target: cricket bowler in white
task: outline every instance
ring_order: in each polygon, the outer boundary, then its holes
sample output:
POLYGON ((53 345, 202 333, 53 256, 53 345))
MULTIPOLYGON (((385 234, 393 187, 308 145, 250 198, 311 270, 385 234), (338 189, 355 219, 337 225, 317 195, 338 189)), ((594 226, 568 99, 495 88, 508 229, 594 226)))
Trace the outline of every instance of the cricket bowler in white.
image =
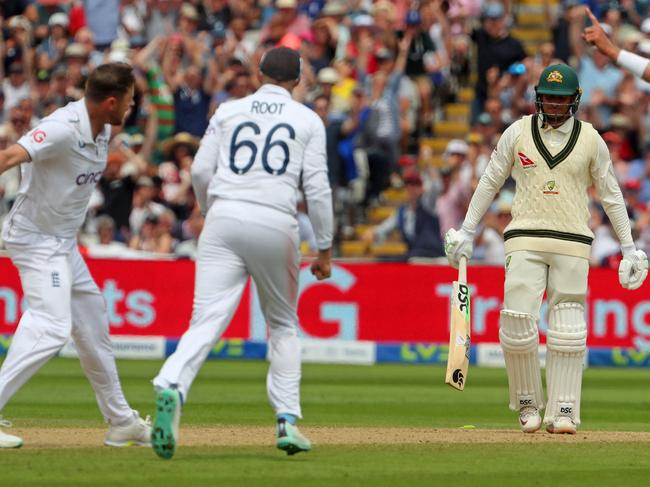
POLYGON ((592 125, 574 118, 581 92, 576 72, 566 64, 548 66, 541 74, 536 90, 536 114, 522 117, 504 131, 474 194, 461 229, 450 229, 446 236, 446 252, 451 265, 457 266, 461 255, 470 258, 476 228, 497 192, 511 174, 515 181, 516 191, 512 208, 512 221, 505 231, 506 273, 504 288, 504 308, 500 314, 500 342, 504 353, 509 385, 509 406, 518 413, 522 432, 533 433, 542 426, 540 411, 545 406, 538 355, 538 324, 540 308, 545 290, 548 298, 549 319, 547 337, 546 373, 548 398, 543 422, 550 433, 575 434, 580 421, 581 384, 587 332, 584 308, 588 282, 590 248, 594 236, 589 227, 589 187, 594 185, 621 244, 623 258, 619 267, 619 282, 625 289, 638 289, 643 283, 648 273, 648 259, 644 252, 635 248, 625 204, 613 168, 607 146, 592 125))
MULTIPOLYGON (((89 75, 84 98, 55 111, 13 145, 0 153, 0 173, 21 163, 22 181, 17 198, 3 225, 2 236, 11 259, 19 272, 28 307, 21 318, 0 371, 0 412, 18 389, 26 382, 73 337, 82 367, 94 390, 100 411, 109 425, 104 444, 111 446, 149 445, 150 427, 128 404, 122 391, 109 337, 109 322, 104 300, 79 252, 76 239, 77 233, 84 220, 90 197, 106 166, 108 141, 111 135, 111 125, 120 125, 133 102, 134 79, 131 67, 126 64, 116 63, 101 65, 89 75)), ((19 447, 23 444, 20 438, 0 431, 0 447, 19 447)), ((11 426, 4 419, 0 426, 11 426)))
POLYGON ((262 310, 269 327, 269 368, 267 378, 268 397, 277 418, 277 447, 291 454, 312 449, 309 440, 299 432, 295 422, 301 417, 299 390, 301 375, 301 348, 298 336, 297 303, 299 264, 299 246, 296 204, 298 189, 302 185, 308 207, 308 213, 315 230, 319 253, 310 270, 319 279, 329 278, 333 217, 331 195, 327 172, 325 128, 321 120, 312 110, 292 100, 290 93, 300 79, 301 61, 298 52, 287 48, 273 48, 260 61, 260 75, 263 85, 253 95, 220 105, 210 122, 192 166, 193 187, 206 221, 199 240, 193 311, 189 327, 153 382, 157 392, 156 415, 152 430, 152 448, 161 458, 171 458, 177 446, 181 404, 187 400, 191 384, 211 349, 227 327, 235 311, 250 275, 258 290, 262 310))

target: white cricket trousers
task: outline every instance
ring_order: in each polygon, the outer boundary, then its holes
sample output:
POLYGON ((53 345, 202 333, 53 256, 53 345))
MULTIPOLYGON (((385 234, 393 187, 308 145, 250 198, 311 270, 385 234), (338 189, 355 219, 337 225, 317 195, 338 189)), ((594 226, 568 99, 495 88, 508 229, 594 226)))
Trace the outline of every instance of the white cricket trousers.
POLYGON ((228 326, 237 307, 249 276, 253 278, 257 288, 263 314, 269 326, 269 368, 267 376, 267 389, 269 400, 276 414, 286 413, 301 417, 299 392, 301 375, 301 347, 297 332, 297 301, 299 261, 297 220, 292 216, 260 205, 219 199, 210 208, 199 240, 195 276, 195 290, 192 316, 189 328, 180 339, 177 349, 167 360, 153 383, 158 390, 175 384, 186 399, 192 383, 209 352, 228 326))
POLYGON ((537 251, 522 251, 510 252, 506 257, 506 272, 504 288, 504 309, 531 314, 535 320, 539 320, 542 301, 546 290, 549 311, 559 303, 577 303, 585 306, 588 282, 589 261, 583 258, 537 251))
POLYGON ((73 337, 82 367, 95 392, 97 403, 106 421, 115 425, 122 425, 132 421, 134 414, 123 395, 109 338, 108 319, 105 302, 82 257, 74 239, 64 239, 27 232, 18 233, 12 228, 10 240, 5 242, 10 257, 19 271, 24 294, 29 308, 22 315, 0 372, 0 411, 14 395, 51 357, 57 354, 69 338, 73 337))

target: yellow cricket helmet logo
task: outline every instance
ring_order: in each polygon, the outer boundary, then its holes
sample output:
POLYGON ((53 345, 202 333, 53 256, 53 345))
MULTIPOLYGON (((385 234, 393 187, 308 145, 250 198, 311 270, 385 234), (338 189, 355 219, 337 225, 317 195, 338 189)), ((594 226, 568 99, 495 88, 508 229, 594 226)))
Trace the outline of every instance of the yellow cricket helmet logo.
POLYGON ((563 83, 563 75, 557 70, 552 70, 548 75, 546 79, 546 81, 550 83, 552 82, 559 83, 563 83))

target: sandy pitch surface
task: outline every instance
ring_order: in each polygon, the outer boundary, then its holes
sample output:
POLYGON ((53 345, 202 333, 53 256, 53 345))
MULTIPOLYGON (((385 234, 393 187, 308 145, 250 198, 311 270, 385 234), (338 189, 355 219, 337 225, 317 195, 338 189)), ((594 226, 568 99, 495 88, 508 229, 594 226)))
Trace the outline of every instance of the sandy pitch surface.
MULTIPOLYGON (((579 443, 614 442, 627 442, 650 443, 650 432, 579 431, 577 435, 552 435, 541 430, 534 434, 524 434, 516 430, 406 428, 350 427, 333 428, 329 427, 305 427, 300 429, 313 441, 314 445, 377 445, 400 444, 501 443, 525 443, 529 444, 555 442, 579 443)), ((188 446, 216 447, 223 446, 268 446, 274 444, 274 427, 228 426, 211 426, 207 427, 189 426, 181 429, 179 446, 188 446)), ((10 433, 23 437, 25 448, 90 448, 102 446, 106 430, 102 428, 13 428, 10 433)))

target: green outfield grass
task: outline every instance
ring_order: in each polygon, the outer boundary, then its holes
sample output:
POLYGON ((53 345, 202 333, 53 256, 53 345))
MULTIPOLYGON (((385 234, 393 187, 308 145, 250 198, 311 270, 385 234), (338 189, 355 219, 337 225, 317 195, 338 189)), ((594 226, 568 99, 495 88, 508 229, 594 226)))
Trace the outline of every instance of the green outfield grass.
MULTIPOLYGON (((0 485, 151 485, 163 482, 220 485, 282 485, 286 486, 337 485, 522 485, 615 486, 630 482, 645 486, 650 476, 650 443, 545 442, 536 444, 508 443, 441 443, 366 445, 316 445, 315 451, 290 458, 273 448, 271 436, 268 447, 182 447, 171 461, 158 460, 149 449, 71 448, 29 448, 0 451, 0 485)), ((466 390, 462 394, 444 385, 444 370, 439 367, 405 365, 351 366, 304 365, 303 398, 304 427, 321 426, 456 428, 471 423, 478 429, 516 429, 516 416, 507 409, 505 370, 471 368, 466 390)), ((266 364, 259 362, 208 362, 200 372, 183 415, 183 425, 230 425, 260 426, 272 424, 273 416, 267 402, 265 387, 266 364)), ((76 360, 55 359, 48 364, 14 398, 2 413, 19 428, 103 428, 103 424, 94 401, 94 396, 76 360)), ((650 376, 645 370, 589 369, 585 372, 582 421, 584 430, 650 431, 650 376)), ((128 400, 143 414, 152 414, 153 398, 150 382, 162 363, 151 361, 120 361, 118 366, 128 400)))

